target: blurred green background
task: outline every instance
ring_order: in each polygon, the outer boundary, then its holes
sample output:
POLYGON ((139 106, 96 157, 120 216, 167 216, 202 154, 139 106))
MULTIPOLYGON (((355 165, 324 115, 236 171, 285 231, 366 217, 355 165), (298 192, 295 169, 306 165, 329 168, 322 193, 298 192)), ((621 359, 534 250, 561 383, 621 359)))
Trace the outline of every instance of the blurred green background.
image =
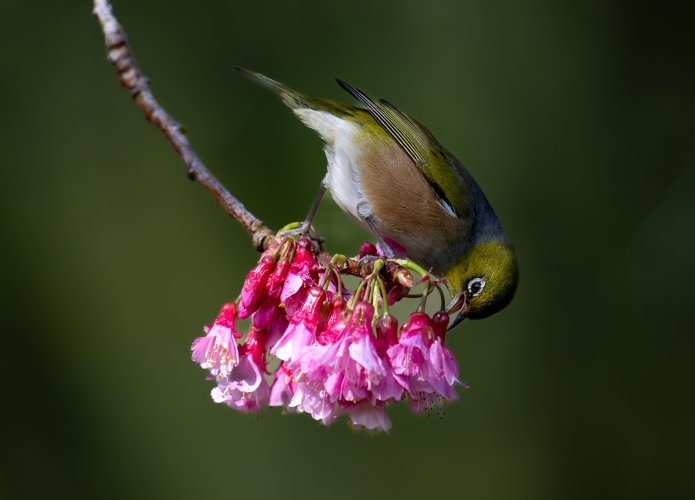
MULTIPOLYGON (((0 8, 2 220, 2 451, 0 497, 181 498, 464 498, 479 499, 694 498, 693 384, 695 231, 695 69, 692 2, 543 1, 271 2, 116 0, 115 8, 158 98, 185 127, 201 158, 252 211, 274 227, 303 217, 325 168, 320 142, 271 95, 232 73, 232 64, 256 69, 309 94, 353 102, 332 80, 337 75, 413 114, 468 165, 493 202, 519 252, 523 280, 513 305, 487 321, 465 323, 449 339, 470 389, 440 419, 412 416, 404 407, 393 410, 390 436, 352 432, 342 420, 326 430, 306 416, 281 416, 277 410, 247 417, 212 402, 203 371, 190 360, 189 346, 224 300, 233 299, 256 255, 245 234, 200 186, 187 181, 178 157, 122 89, 105 57, 102 36, 87 1, 5 1, 0 8)), ((353 252, 365 236, 330 201, 323 206, 316 223, 332 251, 353 252)))

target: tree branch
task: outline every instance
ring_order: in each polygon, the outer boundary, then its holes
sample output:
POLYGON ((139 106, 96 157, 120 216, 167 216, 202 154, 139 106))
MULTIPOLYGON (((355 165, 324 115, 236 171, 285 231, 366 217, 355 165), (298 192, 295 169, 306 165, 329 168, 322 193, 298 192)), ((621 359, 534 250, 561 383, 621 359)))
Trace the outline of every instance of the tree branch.
POLYGON ((201 161, 186 138, 183 127, 167 113, 155 98, 150 88, 148 79, 142 72, 137 61, 128 44, 127 35, 115 16, 110 0, 94 0, 93 13, 98 20, 104 34, 108 59, 114 67, 122 84, 130 93, 132 98, 145 114, 146 119, 160 129, 186 166, 188 175, 191 180, 196 180, 208 190, 227 213, 239 222, 251 237, 255 248, 260 251, 270 243, 274 234, 261 220, 257 218, 235 197, 229 192, 201 161))

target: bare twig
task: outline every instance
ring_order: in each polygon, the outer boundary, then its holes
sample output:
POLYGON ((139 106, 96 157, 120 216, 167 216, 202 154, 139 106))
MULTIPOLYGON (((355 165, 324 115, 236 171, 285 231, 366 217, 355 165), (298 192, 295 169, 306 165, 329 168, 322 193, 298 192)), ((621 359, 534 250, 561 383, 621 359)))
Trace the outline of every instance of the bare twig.
POLYGON ((182 126, 170 116, 155 98, 149 87, 149 80, 141 71, 134 55, 128 45, 126 33, 115 16, 110 0, 94 0, 93 14, 97 17, 105 37, 105 42, 108 58, 114 67, 122 84, 130 93, 132 98, 144 113, 147 119, 162 131, 186 166, 189 178, 202 184, 213 196, 226 212, 240 223, 252 238, 254 246, 259 251, 267 247, 272 239, 273 233, 264 223, 253 215, 238 199, 234 197, 204 165, 191 146, 186 137, 182 126))

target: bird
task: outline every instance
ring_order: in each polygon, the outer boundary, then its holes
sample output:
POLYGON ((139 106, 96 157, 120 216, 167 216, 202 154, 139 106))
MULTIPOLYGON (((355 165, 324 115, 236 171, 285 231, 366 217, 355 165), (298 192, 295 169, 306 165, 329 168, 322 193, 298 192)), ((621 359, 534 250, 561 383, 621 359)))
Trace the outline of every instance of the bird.
POLYGON ((516 252, 487 197, 466 167, 438 141, 426 127, 384 99, 376 100, 341 79, 336 82, 360 103, 361 107, 306 96, 264 75, 236 66, 235 70, 256 83, 274 92, 305 125, 317 132, 323 142, 327 161, 327 170, 306 220, 298 230, 305 231, 309 228, 326 188, 338 206, 374 235, 388 258, 403 250, 409 259, 443 278, 452 298, 446 310, 454 317, 449 326, 450 330, 465 318, 482 319, 500 311, 510 303, 517 289, 519 274, 516 252))

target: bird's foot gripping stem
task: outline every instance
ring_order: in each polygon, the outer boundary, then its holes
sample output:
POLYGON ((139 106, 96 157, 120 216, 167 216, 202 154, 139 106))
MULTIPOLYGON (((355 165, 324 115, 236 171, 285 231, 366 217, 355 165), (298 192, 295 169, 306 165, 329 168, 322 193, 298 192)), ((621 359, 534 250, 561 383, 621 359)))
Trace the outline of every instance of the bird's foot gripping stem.
POLYGON ((316 246, 319 251, 322 251, 322 246, 325 239, 318 234, 309 221, 302 222, 294 222, 286 225, 278 231, 277 236, 281 238, 288 237, 298 237, 302 238, 305 237, 311 241, 316 246))

